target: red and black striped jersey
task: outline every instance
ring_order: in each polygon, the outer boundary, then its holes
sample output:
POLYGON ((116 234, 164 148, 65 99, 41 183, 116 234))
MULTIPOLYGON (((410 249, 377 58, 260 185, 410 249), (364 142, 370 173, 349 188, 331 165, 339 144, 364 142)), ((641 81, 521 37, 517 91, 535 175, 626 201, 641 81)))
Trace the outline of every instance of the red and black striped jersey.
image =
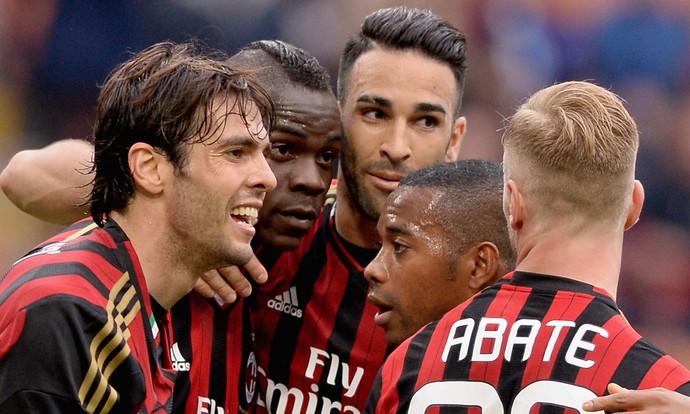
POLYGON ((242 297, 232 304, 223 304, 213 299, 208 299, 193 291, 184 297, 172 307, 170 314, 169 333, 166 346, 171 366, 177 373, 175 384, 173 413, 203 413, 216 414, 245 413, 251 411, 257 392, 257 371, 256 360, 252 348, 249 312, 242 297))
POLYGON ((439 412, 526 413, 577 413, 585 400, 605 394, 607 383, 614 382, 631 389, 643 389, 660 386, 690 395, 690 372, 678 362, 643 339, 628 323, 613 300, 605 291, 571 279, 520 272, 514 272, 422 329, 393 352, 377 377, 366 411, 372 413, 439 412))
POLYGON ((376 254, 376 250, 362 249, 349 245, 336 234, 332 214, 334 206, 328 202, 315 225, 296 250, 283 253, 272 262, 261 260, 269 270, 268 281, 259 287, 252 310, 256 352, 259 366, 260 399, 256 410, 277 414, 298 412, 303 413, 340 412, 359 413, 363 408, 377 372, 386 356, 387 343, 383 329, 375 325, 374 316, 378 309, 367 302, 368 283, 364 277, 362 262, 368 263, 376 254))
POLYGON ((88 219, 79 222, 41 245, 12 265, 0 283, 0 412, 103 413, 162 413, 171 411, 174 373, 160 367, 160 340, 157 319, 164 318, 165 312, 151 300, 135 251, 123 231, 110 219, 101 229, 88 219))

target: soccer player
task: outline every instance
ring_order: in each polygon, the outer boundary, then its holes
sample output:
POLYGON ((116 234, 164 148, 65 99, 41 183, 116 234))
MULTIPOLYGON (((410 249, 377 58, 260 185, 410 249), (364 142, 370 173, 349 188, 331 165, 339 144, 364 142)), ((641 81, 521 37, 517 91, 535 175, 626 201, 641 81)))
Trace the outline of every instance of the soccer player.
POLYGON ((377 11, 366 17, 360 31, 346 44, 339 71, 338 90, 344 134, 335 205, 328 205, 311 232, 295 251, 284 253, 273 264, 262 261, 269 271, 268 281, 258 287, 252 312, 262 394, 261 406, 273 413, 337 411, 355 413, 362 411, 376 374, 388 352, 385 332, 373 322, 379 308, 367 302, 368 283, 363 275, 364 267, 377 255, 378 237, 376 225, 386 198, 407 174, 424 166, 456 160, 465 130, 465 120, 460 114, 465 71, 465 36, 453 26, 428 11, 396 7, 377 11))
POLYGON ((429 407, 480 407, 482 412, 528 413, 532 410, 578 410, 586 400, 605 394, 607 383, 616 382, 627 388, 648 388, 660 386, 690 394, 690 372, 678 362, 640 337, 625 319, 615 303, 624 232, 638 220, 644 197, 642 184, 634 178, 639 137, 635 123, 614 93, 588 82, 565 82, 548 87, 532 95, 508 121, 503 135, 504 209, 518 258, 515 271, 421 330, 393 351, 378 376, 365 411, 374 413, 423 412, 429 407))
POLYGON ((275 107, 267 94, 250 75, 223 62, 219 51, 206 55, 193 44, 163 42, 138 53, 115 70, 101 88, 94 131, 94 183, 90 196, 92 220, 85 220, 44 243, 14 263, 0 284, 0 412, 109 412, 170 412, 174 373, 161 368, 159 324, 164 322, 165 311, 192 289, 197 278, 206 271, 225 266, 245 264, 252 256, 250 241, 255 231, 253 225, 266 192, 276 187, 275 178, 264 157, 275 107))
MULTIPOLYGON (((277 179, 277 188, 266 195, 252 244, 256 248, 277 251, 295 249, 306 232, 310 230, 322 207, 332 176, 333 165, 340 149, 341 130, 337 101, 331 89, 329 75, 313 56, 301 49, 281 41, 253 41, 230 59, 231 65, 252 70, 273 98, 276 108, 275 126, 270 135, 271 148, 267 153, 268 162, 277 179)), ((208 300, 193 291, 172 307, 172 337, 168 339, 172 366, 178 371, 175 388, 174 412, 222 409, 226 412, 248 411, 256 397, 255 389, 254 356, 251 345, 251 332, 247 313, 241 299, 232 305, 216 299, 208 300)), ((76 166, 89 163, 94 149, 86 142, 70 140, 56 143, 39 150, 24 151, 17 154, 2 174, 18 179, 2 181, 3 189, 13 194, 18 206, 37 217, 62 222, 79 216, 80 186, 89 187, 89 177, 74 171, 76 166), (18 186, 18 182, 28 182, 29 187, 18 186), (62 190, 54 192, 49 183, 62 190), (52 171, 57 179, 49 178, 52 171), (69 208, 55 208, 56 204, 69 208)))
MULTIPOLYGON (((270 135, 271 147, 267 154, 268 162, 277 179, 277 188, 266 195, 257 226, 257 233, 252 243, 256 250, 284 251, 296 248, 302 238, 311 228, 321 210, 331 180, 334 160, 339 152, 341 132, 337 101, 331 89, 329 75, 316 59, 301 49, 280 41, 258 41, 248 45, 230 59, 231 65, 255 70, 258 78, 266 87, 276 106, 276 124, 270 135)), ((255 358, 251 336, 251 325, 245 299, 241 296, 232 304, 205 298, 194 290, 171 309, 173 338, 170 342, 170 355, 184 365, 178 364, 178 377, 175 384, 175 412, 218 412, 217 408, 233 413, 250 411, 258 396, 255 358)))
POLYGON ((377 256, 363 271, 370 284, 368 300, 379 308, 374 321, 385 330, 388 343, 395 346, 424 326, 513 270, 515 260, 502 207, 503 177, 501 167, 489 161, 465 160, 452 163, 442 163, 413 172, 401 181, 397 189, 388 197, 378 222, 378 230, 381 240, 381 248, 377 256))

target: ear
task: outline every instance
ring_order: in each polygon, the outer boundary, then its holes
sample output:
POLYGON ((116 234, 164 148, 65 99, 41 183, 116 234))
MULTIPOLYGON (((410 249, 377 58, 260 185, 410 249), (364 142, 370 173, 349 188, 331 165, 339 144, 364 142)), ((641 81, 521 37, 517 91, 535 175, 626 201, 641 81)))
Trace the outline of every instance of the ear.
POLYGON ((466 117, 459 117, 454 122, 448 147, 445 154, 444 161, 449 162, 457 161, 459 156, 462 141, 464 137, 466 129, 466 117))
POLYGON ((150 194, 158 194, 163 191, 166 176, 172 171, 172 166, 165 156, 156 151, 151 145, 141 142, 137 142, 131 146, 128 155, 128 160, 129 166, 136 188, 150 194))
POLYGON ((627 230, 634 226, 638 221, 643 207, 645 195, 643 186, 639 180, 635 180, 632 194, 632 198, 628 216, 625 223, 625 230, 627 230))
POLYGON ((522 195, 516 184, 513 180, 508 180, 504 189, 507 194, 509 202, 508 209, 509 216, 507 217, 508 223, 513 230, 519 230, 523 227, 524 213, 524 200, 522 195))
POLYGON ((492 242, 484 241, 470 247, 467 251, 469 254, 467 258, 471 265, 468 279, 468 288, 473 294, 491 285, 506 274, 507 271, 501 259, 499 250, 492 242))

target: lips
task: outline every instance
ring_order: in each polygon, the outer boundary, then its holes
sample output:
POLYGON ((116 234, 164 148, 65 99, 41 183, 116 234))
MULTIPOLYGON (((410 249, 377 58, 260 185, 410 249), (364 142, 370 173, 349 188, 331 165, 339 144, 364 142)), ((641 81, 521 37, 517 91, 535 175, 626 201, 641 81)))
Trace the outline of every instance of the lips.
POLYGON ((256 223, 258 219, 258 208, 252 207, 235 207, 231 212, 232 217, 238 224, 250 227, 253 227, 256 223))
POLYGON ((386 325, 391 319, 391 315, 392 307, 388 305, 383 301, 372 293, 370 292, 367 297, 367 299, 372 305, 376 306, 379 310, 374 317, 374 321, 377 325, 382 326, 386 325))
POLYGON ((406 176, 397 172, 389 171, 375 171, 368 173, 374 186, 379 189, 383 191, 390 192, 394 191, 398 186, 399 182, 406 176))
POLYGON ((256 234, 255 226, 258 221, 258 211, 262 204, 261 202, 253 202, 251 203, 235 207, 230 211, 230 217, 235 224, 239 227, 244 234, 250 238, 256 234))
POLYGON ((277 212, 287 224, 290 227, 301 232, 306 232, 310 230, 317 218, 319 213, 315 209, 307 208, 301 206, 299 207, 294 207, 281 209, 277 212))

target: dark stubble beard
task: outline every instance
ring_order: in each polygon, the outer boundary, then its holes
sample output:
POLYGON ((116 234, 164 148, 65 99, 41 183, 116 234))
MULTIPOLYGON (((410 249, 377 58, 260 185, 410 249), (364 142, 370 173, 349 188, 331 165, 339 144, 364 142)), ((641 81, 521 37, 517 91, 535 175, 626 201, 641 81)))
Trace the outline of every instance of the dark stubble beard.
POLYGON ((374 221, 377 221, 381 213, 381 207, 379 202, 373 194, 365 187, 362 176, 363 172, 363 166, 357 166, 357 161, 354 153, 352 152, 347 144, 347 140, 343 140, 341 152, 342 172, 345 183, 352 202, 356 209, 365 217, 374 221))

